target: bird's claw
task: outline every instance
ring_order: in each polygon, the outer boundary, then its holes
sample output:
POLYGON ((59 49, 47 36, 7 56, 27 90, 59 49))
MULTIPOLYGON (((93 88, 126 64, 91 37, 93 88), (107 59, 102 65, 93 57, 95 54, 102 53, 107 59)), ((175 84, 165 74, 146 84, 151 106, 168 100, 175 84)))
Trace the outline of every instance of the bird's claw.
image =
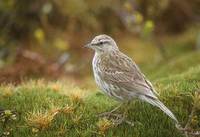
POLYGON ((123 122, 131 126, 134 126, 134 123, 130 121, 129 122, 126 118, 126 115, 124 114, 117 114, 110 112, 105 112, 97 115, 99 116, 97 117, 104 117, 111 120, 114 124, 115 125, 117 126, 123 123, 123 122))

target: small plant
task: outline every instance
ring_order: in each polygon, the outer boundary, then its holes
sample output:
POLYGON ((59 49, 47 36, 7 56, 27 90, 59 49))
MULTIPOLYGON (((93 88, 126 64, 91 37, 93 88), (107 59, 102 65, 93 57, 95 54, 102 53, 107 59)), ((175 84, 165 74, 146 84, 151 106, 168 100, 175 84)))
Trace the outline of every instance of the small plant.
POLYGON ((6 122, 8 122, 10 120, 16 120, 17 119, 16 114, 16 112, 9 110, 0 110, 0 121, 6 124, 6 122))
POLYGON ((72 117, 72 122, 73 120, 74 124, 78 125, 81 121, 82 117, 82 115, 76 115, 72 117))
POLYGON ((60 113, 61 112, 65 114, 72 114, 74 111, 74 107, 72 106, 66 105, 64 108, 60 109, 60 113))
POLYGON ((5 88, 0 92, 0 96, 4 97, 8 97, 12 96, 13 92, 13 86, 11 85, 7 85, 9 86, 5 86, 5 88))
POLYGON ((26 120, 28 124, 29 125, 38 129, 43 130, 48 128, 51 124, 55 116, 58 114, 58 110, 53 110, 55 111, 47 112, 43 112, 39 111, 30 113, 27 115, 26 120))
POLYGON ((52 90, 56 92, 58 92, 62 91, 62 87, 63 88, 62 86, 63 85, 57 82, 56 83, 52 83, 49 85, 52 90))
POLYGON ((70 100, 75 103, 83 103, 83 101, 86 95, 86 91, 81 89, 77 87, 75 87, 70 90, 69 91, 67 95, 68 97, 69 95, 70 100))
POLYGON ((5 137, 10 136, 11 132, 12 132, 12 128, 9 127, 9 122, 17 120, 17 113, 15 111, 7 110, 0 110, 0 128, 4 129, 2 131, 4 132, 0 133, 0 137, 5 137))
POLYGON ((112 121, 109 120, 105 118, 101 118, 103 119, 100 119, 97 123, 98 130, 100 134, 105 136, 106 132, 111 128, 113 127, 113 125, 112 121))

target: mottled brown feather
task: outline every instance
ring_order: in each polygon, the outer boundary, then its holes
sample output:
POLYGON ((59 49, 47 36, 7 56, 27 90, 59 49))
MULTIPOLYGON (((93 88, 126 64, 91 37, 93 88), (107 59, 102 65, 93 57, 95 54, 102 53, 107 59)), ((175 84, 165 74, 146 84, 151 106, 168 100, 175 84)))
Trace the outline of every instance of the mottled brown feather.
POLYGON ((138 94, 139 95, 147 95, 153 98, 158 98, 153 94, 152 93, 153 89, 152 85, 149 84, 140 70, 134 62, 127 56, 121 52, 119 51, 113 51, 113 52, 108 54, 108 53, 101 54, 99 58, 102 60, 98 62, 100 63, 98 65, 100 72, 99 70, 99 75, 101 79, 103 79, 106 83, 120 86, 120 87, 125 89, 130 92, 134 92, 138 94))

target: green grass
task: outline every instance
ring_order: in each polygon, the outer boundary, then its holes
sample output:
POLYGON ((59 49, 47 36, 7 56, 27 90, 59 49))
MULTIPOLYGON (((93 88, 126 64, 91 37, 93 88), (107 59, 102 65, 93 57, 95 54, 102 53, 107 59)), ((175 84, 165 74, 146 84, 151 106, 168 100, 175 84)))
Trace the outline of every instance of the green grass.
MULTIPOLYGON (((125 123, 118 126, 113 125, 112 122, 104 118, 95 117, 97 114, 103 112, 111 110, 119 103, 111 99, 98 92, 78 88, 76 85, 72 85, 68 82, 59 81, 55 82, 46 82, 42 80, 37 81, 30 81, 17 86, 9 85, 2 85, 0 88, 0 107, 12 110, 16 110, 16 120, 12 120, 11 113, 7 112, 5 115, 10 118, 8 122, 3 122, 0 115, 0 135, 9 132, 8 136, 21 137, 32 137, 36 136, 41 137, 53 137, 57 136, 76 137, 90 137, 94 136, 119 137, 183 137, 183 134, 175 128, 174 122, 158 109, 146 103, 139 101, 135 101, 130 104, 127 117, 129 121, 133 121, 135 125, 132 127, 125 123), (7 123, 4 126, 3 123, 7 123)), ((168 61, 159 66, 155 66, 156 71, 149 71, 148 75, 153 79, 153 83, 156 89, 160 94, 160 98, 175 114, 182 125, 186 123, 193 106, 196 105, 196 111, 191 124, 191 128, 196 129, 200 127, 200 96, 194 93, 200 89, 200 52, 193 52, 179 57, 173 60, 168 61)), ((123 112, 125 108, 121 108, 118 112, 123 112)))
POLYGON ((160 63, 159 64, 152 67, 151 68, 148 72, 149 77, 153 79, 158 79, 160 77, 167 77, 171 75, 178 74, 179 74, 185 71, 189 68, 194 67, 198 65, 199 65, 200 59, 200 52, 198 51, 194 52, 191 52, 184 54, 181 56, 179 56, 174 59, 174 58, 168 61, 164 61, 160 63))

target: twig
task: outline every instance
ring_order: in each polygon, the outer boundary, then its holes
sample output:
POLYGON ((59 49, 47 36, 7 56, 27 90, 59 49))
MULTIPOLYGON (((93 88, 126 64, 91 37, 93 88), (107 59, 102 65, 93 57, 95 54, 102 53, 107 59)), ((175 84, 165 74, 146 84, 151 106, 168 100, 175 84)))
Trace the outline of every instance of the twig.
POLYGON ((176 125, 176 128, 185 134, 186 137, 192 136, 193 137, 200 137, 200 131, 193 131, 191 130, 193 129, 189 128, 192 121, 193 116, 194 116, 196 106, 195 108, 195 103, 192 108, 191 112, 189 116, 186 124, 184 128, 182 127, 180 126, 182 125, 176 125))

